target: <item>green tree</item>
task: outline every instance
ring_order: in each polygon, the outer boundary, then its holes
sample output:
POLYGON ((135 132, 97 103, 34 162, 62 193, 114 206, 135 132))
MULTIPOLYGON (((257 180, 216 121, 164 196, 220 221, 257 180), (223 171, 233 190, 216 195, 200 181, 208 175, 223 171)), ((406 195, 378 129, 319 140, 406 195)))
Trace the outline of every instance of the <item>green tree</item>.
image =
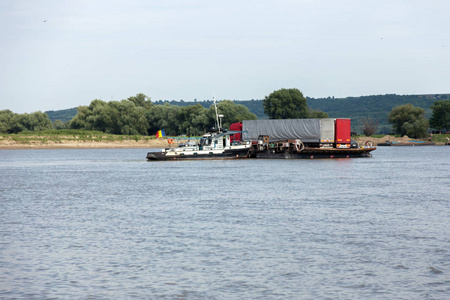
POLYGON ((9 125, 9 120, 8 115, 6 112, 9 110, 3 110, 1 111, 0 112, 0 133, 8 133, 9 125))
POLYGON ((77 109, 78 111, 76 116, 72 118, 72 119, 69 123, 69 127, 72 129, 76 129, 93 130, 93 126, 92 125, 88 120, 92 119, 93 112, 90 110, 88 106, 79 106, 77 109))
POLYGON ((200 111, 198 115, 193 115, 191 120, 193 127, 194 131, 191 131, 191 135, 201 135, 205 133, 206 129, 211 127, 212 121, 207 109, 204 109, 200 111))
POLYGON ((145 135, 147 134, 148 124, 147 120, 145 116, 145 111, 144 107, 135 105, 133 101, 123 100, 119 102, 115 102, 116 108, 119 113, 119 118, 117 123, 118 129, 115 133, 119 134, 134 135, 138 134, 145 135))
POLYGON ((0 133, 4 133, 8 134, 21 132, 21 131, 25 130, 24 126, 21 124, 20 115, 16 114, 9 110, 3 110, 1 111, 0 112, 0 133))
POLYGON ((184 133, 192 135, 201 135, 211 122, 211 118, 208 115, 208 110, 199 104, 194 104, 196 105, 191 105, 183 107, 179 109, 177 118, 179 126, 179 133, 183 134, 184 133))
POLYGON ((146 109, 150 109, 152 105, 151 99, 144 94, 142 93, 140 93, 135 96, 133 96, 126 99, 134 103, 136 106, 143 107, 146 109))
POLYGON ((0 132, 9 133, 18 133, 25 130, 32 131, 40 131, 50 129, 52 129, 52 123, 46 114, 39 111, 29 114, 28 113, 22 114, 16 114, 8 110, 0 111, 0 132))
POLYGON ((149 126, 146 116, 147 108, 146 110, 144 102, 126 100, 105 102, 105 101, 94 99, 89 106, 79 106, 77 115, 70 121, 70 128, 79 129, 96 130, 113 134, 137 135, 135 134, 147 135, 149 126), (144 104, 144 106, 137 105, 134 103, 144 104))
POLYGON ((389 122, 393 124, 393 129, 396 134, 405 135, 415 138, 419 138, 427 136, 428 122, 424 117, 425 113, 424 109, 419 107, 415 107, 410 103, 398 106, 392 109, 388 117, 389 122))
POLYGON ((60 120, 55 120, 52 124, 53 128, 58 130, 63 129, 68 129, 69 127, 68 128, 68 123, 66 123, 60 120))
POLYGON ((40 111, 36 111, 35 113, 21 115, 23 116, 23 120, 22 122, 26 129, 32 131, 39 131, 51 129, 53 128, 50 120, 46 114, 40 111))
POLYGON ((299 90, 294 88, 288 89, 283 89, 278 90, 273 92, 263 100, 264 112, 268 115, 270 119, 284 119, 305 118, 309 117, 309 112, 306 99, 303 95, 299 90))
POLYGON ((155 134, 159 130, 164 128, 166 135, 170 136, 174 136, 180 134, 180 126, 178 118, 180 107, 172 105, 166 103, 163 105, 154 105, 146 114, 146 118, 148 122, 149 126, 149 134, 155 134))
POLYGON ((0 111, 0 133, 18 133, 25 130, 32 131, 40 131, 50 129, 52 129, 52 124, 50 120, 46 114, 39 111, 29 114, 16 114, 8 110, 0 111))
POLYGON ((441 101, 437 101, 431 106, 432 110, 432 116, 430 119, 430 126, 433 128, 440 130, 444 129, 445 130, 450 130, 450 100, 443 100, 441 101))
POLYGON ((329 118, 329 117, 328 113, 321 111, 309 109, 309 113, 308 118, 329 118))
POLYGON ((95 100, 91 103, 90 108, 92 111, 92 118, 87 119, 90 123, 93 129, 104 132, 112 134, 118 134, 122 131, 119 125, 120 114, 119 109, 116 107, 120 105, 118 101, 112 101, 107 103, 99 100, 95 100))

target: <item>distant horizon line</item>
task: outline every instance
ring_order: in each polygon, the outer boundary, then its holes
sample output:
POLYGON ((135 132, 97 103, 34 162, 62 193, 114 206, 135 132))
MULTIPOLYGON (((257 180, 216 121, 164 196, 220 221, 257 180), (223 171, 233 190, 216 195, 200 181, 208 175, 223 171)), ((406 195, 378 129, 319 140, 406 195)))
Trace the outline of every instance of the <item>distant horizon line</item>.
MULTIPOLYGON (((393 93, 389 94, 381 94, 365 95, 357 96, 337 97, 333 96, 323 97, 311 97, 307 96, 304 98, 311 99, 339 99, 356 98, 376 96, 396 95, 397 96, 422 96, 426 97, 435 96, 450 96, 450 93, 438 93, 416 94, 400 94, 393 93)), ((179 101, 197 103, 199 102, 214 101, 213 99, 209 99, 199 100, 196 99, 192 100, 186 100, 182 99, 176 100, 175 99, 169 100, 165 100, 161 99, 157 100, 153 100, 149 97, 151 102, 181 102, 179 101)), ((265 99, 228 99, 224 98, 226 99, 216 100, 219 101, 229 100, 232 101, 261 101, 265 99)), ((43 112, 49 112, 65 110, 74 109, 85 105, 79 105, 74 107, 63 109, 57 109, 47 110, 43 112)), ((96 100, 107 101, 101 99, 96 98, 90 101, 96 100)), ((120 100, 109 100, 112 101, 117 101, 126 100, 125 98, 120 100)))
MULTIPOLYGON (((335 97, 336 96, 319 97, 315 97, 305 96, 305 98, 314 99, 327 99, 332 98, 336 99, 357 98, 361 97, 380 96, 390 95, 403 96, 430 96, 443 95, 447 96, 450 95, 450 91, 449 93, 437 93, 415 94, 398 94, 394 93, 382 94, 363 95, 357 96, 335 97)), ((214 101, 213 99, 209 99, 197 100, 198 99, 191 100, 187 100, 181 99, 177 100, 173 99, 169 100, 168 99, 162 100, 164 99, 160 99, 158 100, 150 100, 153 101, 160 101, 165 102, 176 101, 191 102, 214 101)), ((229 99, 225 98, 220 100, 216 99, 216 101, 230 100, 233 101, 260 101, 265 99, 261 98, 263 99, 229 99)), ((111 100, 114 101, 120 101, 118 100, 111 100)), ((125 100, 127 99, 123 99, 121 100, 125 100)), ((101 100, 103 99, 98 99, 101 100)))

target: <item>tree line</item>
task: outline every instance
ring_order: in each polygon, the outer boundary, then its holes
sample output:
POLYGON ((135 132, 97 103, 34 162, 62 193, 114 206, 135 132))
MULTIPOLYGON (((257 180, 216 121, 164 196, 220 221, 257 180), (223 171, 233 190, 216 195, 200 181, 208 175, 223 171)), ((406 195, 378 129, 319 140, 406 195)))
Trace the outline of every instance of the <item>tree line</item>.
POLYGON ((39 111, 29 114, 20 114, 14 113, 9 110, 2 110, 0 113, 0 133, 7 134, 16 134, 23 131, 40 131, 54 128, 52 123, 46 114, 39 111))
MULTIPOLYGON (((425 118, 430 119, 432 112, 431 107, 435 101, 450 100, 450 94, 409 95, 404 95, 389 94, 385 95, 376 95, 355 97, 339 98, 330 97, 326 98, 314 98, 306 97, 308 106, 310 110, 321 111, 328 114, 331 118, 348 118, 352 119, 352 130, 362 132, 364 125, 368 118, 372 119, 377 125, 377 132, 384 134, 392 133, 392 126, 388 120, 388 116, 393 107, 402 105, 406 103, 410 103, 414 106, 423 108, 425 111, 425 118)), ((245 106, 260 119, 268 119, 269 117, 264 111, 263 100, 256 100, 231 100, 236 104, 241 104, 245 106)), ((77 114, 77 107, 68 109, 55 111, 46 111, 51 121, 59 120, 66 122, 71 120, 77 114)), ((213 100, 206 100, 191 102, 190 101, 160 100, 155 101, 151 100, 153 104, 160 105, 167 103, 178 106, 187 106, 200 103, 203 107, 208 108, 213 104, 213 100)))
MULTIPOLYGON (((150 98, 143 94, 138 94, 123 100, 106 102, 95 98, 88 106, 78 106, 76 115, 68 122, 56 120, 52 123, 46 113, 38 112, 30 114, 16 114, 9 110, 0 111, 0 133, 10 134, 25 131, 38 131, 52 129, 71 129, 94 130, 112 134, 135 135, 154 135, 159 129, 164 129, 166 134, 174 136, 183 134, 194 135, 201 135, 206 131, 216 126, 215 108, 212 104, 208 109, 199 104, 190 105, 182 107, 165 103, 161 105, 156 105, 151 102, 150 98)), ((247 107, 229 100, 222 100, 217 103, 218 112, 222 115, 222 126, 227 129, 231 123, 257 119, 256 115, 249 112, 247 107)))
MULTIPOLYGON (((89 106, 80 106, 76 115, 69 123, 69 128, 101 131, 106 133, 131 135, 138 134, 142 135, 153 134, 163 128, 167 135, 173 136, 182 134, 193 135, 200 135, 215 126, 216 118, 214 102, 210 101, 208 109, 200 104, 177 106, 167 102, 157 105, 151 102, 150 98, 143 94, 137 95, 121 101, 113 101, 107 102, 100 100, 93 100, 89 106)), ((265 101, 271 102, 264 106, 265 112, 273 118, 306 118, 329 117, 326 113, 312 110, 308 108, 306 100, 301 92, 297 89, 281 89, 270 94, 265 101)), ((258 117, 249 111, 247 107, 230 100, 223 100, 217 103, 218 113, 223 115, 222 126, 227 128, 233 123, 245 120, 254 120, 258 117)))
MULTIPOLYGON (((397 106, 392 109, 388 115, 388 120, 391 125, 392 123, 392 129, 395 134, 403 136, 406 135, 413 138, 422 138, 428 136, 428 131, 430 127, 436 129, 440 132, 450 130, 450 100, 441 100, 433 103, 430 108, 432 109, 432 117, 428 120, 425 116, 425 109, 420 107, 416 107, 410 103, 397 106)), ((365 135, 369 136, 375 133, 378 123, 368 116, 363 123, 363 131, 365 135)))
MULTIPOLYGON (((68 128, 100 131, 113 134, 139 135, 152 135, 161 129, 165 129, 167 135, 178 135, 183 134, 200 135, 215 125, 215 113, 213 101, 198 103, 182 102, 186 105, 179 105, 175 102, 160 102, 152 103, 150 98, 143 94, 138 94, 123 100, 106 102, 98 99, 94 100, 87 106, 81 106, 77 108, 77 113, 68 123, 57 120, 52 123, 46 113, 38 112, 27 114, 16 114, 8 110, 0 111, 0 133, 18 133, 22 131, 39 131, 53 128, 60 129, 68 128), (209 107, 204 106, 209 103, 209 107)), ((429 127, 440 130, 450 130, 450 100, 443 100, 434 101, 430 107, 431 111, 429 121, 426 117, 426 110, 409 103, 396 106, 385 116, 395 133, 412 137, 422 137, 426 135, 429 127)), ((283 118, 321 118, 328 117, 327 113, 319 110, 315 110, 308 106, 308 101, 298 89, 280 89, 267 96, 263 101, 255 100, 248 100, 250 104, 259 106, 263 109, 265 116, 272 119, 283 118)), ((257 119, 257 115, 252 112, 238 101, 224 100, 218 102, 217 106, 220 114, 224 115, 223 122, 223 127, 228 128, 231 123, 247 120, 257 119)), ((370 112, 366 112, 365 117, 360 119, 364 134, 369 135, 376 133, 379 120, 371 116, 370 112)), ((411 100, 419 98, 429 102, 428 98, 439 99, 440 95, 414 96, 411 100)), ((371 101, 375 101, 377 96, 366 96, 371 101)), ((333 98, 326 101, 338 101, 333 98)), ((359 107, 354 102, 353 107, 359 107)))
MULTIPOLYGON (((76 129, 95 130, 113 134, 138 135, 152 135, 161 129, 165 130, 166 135, 173 136, 184 134, 191 135, 200 135, 211 128, 215 126, 215 109, 213 105, 208 108, 206 108, 199 104, 191 105, 182 107, 165 103, 162 105, 156 105, 151 102, 150 98, 143 94, 138 94, 135 96, 119 101, 113 101, 107 102, 100 100, 93 100, 89 106, 82 106, 78 107, 78 113, 69 123, 69 128, 76 129)), ((224 116, 222 120, 223 127, 227 128, 232 123, 244 120, 252 120, 258 118, 242 105, 236 105, 233 101, 227 100, 222 100, 217 105, 218 111, 224 116)))

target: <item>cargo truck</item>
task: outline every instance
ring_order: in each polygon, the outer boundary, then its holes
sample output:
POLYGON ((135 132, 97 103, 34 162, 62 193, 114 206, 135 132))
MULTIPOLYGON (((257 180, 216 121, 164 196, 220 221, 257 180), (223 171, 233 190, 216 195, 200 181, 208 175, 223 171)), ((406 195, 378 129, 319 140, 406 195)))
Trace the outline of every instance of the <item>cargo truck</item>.
MULTIPOLYGON (((235 131, 243 131, 247 133, 250 140, 257 141, 260 135, 269 136, 270 141, 275 142, 285 141, 295 139, 299 139, 306 147, 321 148, 350 148, 351 140, 351 119, 344 119, 325 118, 321 119, 294 119, 272 120, 245 120, 241 122, 230 124, 230 130, 235 131)), ((237 141, 241 140, 241 135, 237 134, 231 138, 237 141)))
MULTIPOLYGON (((277 120, 252 120, 235 123, 230 125, 230 130, 244 132, 252 142, 252 146, 249 153, 249 157, 254 158, 336 158, 361 157, 371 157, 371 152, 377 148, 373 147, 359 147, 356 142, 351 140, 351 119, 337 119, 327 118, 325 119, 299 119, 277 120)), ((241 138, 241 134, 236 134, 230 138, 238 144, 241 138)))

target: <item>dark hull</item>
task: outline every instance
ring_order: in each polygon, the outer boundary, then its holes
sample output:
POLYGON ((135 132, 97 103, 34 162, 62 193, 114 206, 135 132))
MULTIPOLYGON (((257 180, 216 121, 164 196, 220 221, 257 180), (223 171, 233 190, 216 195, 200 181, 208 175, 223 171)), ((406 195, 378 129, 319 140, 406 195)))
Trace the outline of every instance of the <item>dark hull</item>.
POLYGON ((364 148, 344 149, 332 148, 328 149, 324 148, 306 148, 299 152, 276 152, 273 150, 267 150, 259 152, 253 153, 251 157, 257 158, 280 159, 302 159, 325 158, 348 158, 365 157, 369 157, 373 156, 369 153, 377 148, 364 148))
POLYGON ((369 157, 373 156, 369 153, 377 148, 365 148, 343 149, 339 149, 333 148, 329 149, 323 148, 306 148, 299 152, 292 152, 287 151, 283 152, 277 152, 273 150, 267 150, 248 153, 248 149, 243 149, 227 151, 221 154, 190 155, 166 156, 164 152, 149 152, 147 155, 147 159, 151 161, 166 160, 207 160, 230 159, 255 158, 276 159, 305 159, 328 158, 346 158, 369 157))
POLYGON ((209 160, 232 159, 237 159, 248 158, 248 154, 249 150, 247 149, 238 149, 234 150, 226 150, 222 153, 218 154, 207 154, 185 155, 181 154, 177 155, 166 156, 166 152, 149 152, 147 155, 147 160, 151 161, 170 160, 209 160))

